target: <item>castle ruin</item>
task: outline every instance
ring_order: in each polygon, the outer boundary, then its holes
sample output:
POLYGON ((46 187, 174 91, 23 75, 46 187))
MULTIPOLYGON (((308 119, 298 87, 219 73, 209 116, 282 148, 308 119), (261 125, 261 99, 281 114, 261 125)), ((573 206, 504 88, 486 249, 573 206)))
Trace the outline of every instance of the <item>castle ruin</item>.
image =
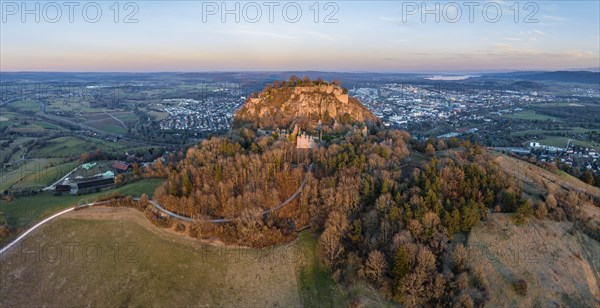
POLYGON ((297 140, 296 141, 297 145, 297 149, 312 149, 317 148, 317 144, 315 138, 312 136, 308 135, 304 132, 303 132, 297 136, 297 140))

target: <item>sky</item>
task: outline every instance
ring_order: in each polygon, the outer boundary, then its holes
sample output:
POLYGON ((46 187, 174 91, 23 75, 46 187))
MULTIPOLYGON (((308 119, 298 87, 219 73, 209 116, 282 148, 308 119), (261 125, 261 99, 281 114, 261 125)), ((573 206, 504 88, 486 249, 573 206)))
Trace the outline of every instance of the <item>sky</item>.
POLYGON ((521 70, 556 70, 600 67, 600 1, 506 1, 335 1, 331 2, 295 1, 240 2, 236 1, 139 1, 123 2, 105 1, 85 2, 71 1, 66 2, 28 1, 1 1, 0 19, 0 71, 91 71, 95 72, 224 71, 274 71, 305 70, 357 72, 475 72, 521 70))

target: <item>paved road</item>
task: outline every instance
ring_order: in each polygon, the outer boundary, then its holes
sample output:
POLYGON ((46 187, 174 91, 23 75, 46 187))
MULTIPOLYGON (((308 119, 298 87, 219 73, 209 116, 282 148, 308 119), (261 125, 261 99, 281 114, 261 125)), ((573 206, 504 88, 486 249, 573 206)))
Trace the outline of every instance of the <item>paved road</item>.
POLYGON ((76 207, 72 207, 60 212, 53 215, 45 219, 38 223, 15 239, 15 240, 4 247, 0 250, 0 255, 9 249, 20 241, 27 236, 27 235, 47 222, 59 216, 74 210, 75 208, 76 207))
POLYGON ((104 201, 100 202, 94 202, 81 205, 69 208, 53 215, 41 221, 26 231, 18 237, 13 241, 1 249, 0 250, 0 256, 6 251, 19 242, 28 235, 35 230, 44 224, 52 220, 57 217, 72 211, 79 207, 91 206, 95 205, 102 204, 109 202, 110 201, 104 201))
POLYGON ((43 189, 44 191, 53 190, 56 188, 56 184, 57 185, 74 172, 82 166, 80 165, 79 165, 60 179, 54 183, 47 187, 43 189))
MULTIPOLYGON (((239 218, 229 218, 213 219, 209 219, 199 220, 177 214, 167 210, 159 204, 153 200, 148 201, 156 208, 162 212, 172 217, 188 222, 221 223, 231 222, 241 219, 239 218)), ((265 215, 282 208, 299 196, 305 185, 307 180, 308 175, 312 170, 314 163, 311 163, 308 168, 307 173, 304 178, 302 182, 295 193, 283 202, 277 206, 273 208, 263 211, 261 215, 265 215)))

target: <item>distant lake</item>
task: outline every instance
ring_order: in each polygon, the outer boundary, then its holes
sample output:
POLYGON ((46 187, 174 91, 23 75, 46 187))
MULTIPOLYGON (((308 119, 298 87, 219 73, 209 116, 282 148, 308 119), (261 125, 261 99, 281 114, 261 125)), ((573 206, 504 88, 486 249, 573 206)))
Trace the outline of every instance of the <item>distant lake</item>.
POLYGON ((473 77, 478 77, 480 76, 468 75, 458 75, 450 76, 438 75, 434 75, 436 76, 426 77, 424 78, 428 80, 434 80, 451 81, 455 81, 464 80, 473 77))

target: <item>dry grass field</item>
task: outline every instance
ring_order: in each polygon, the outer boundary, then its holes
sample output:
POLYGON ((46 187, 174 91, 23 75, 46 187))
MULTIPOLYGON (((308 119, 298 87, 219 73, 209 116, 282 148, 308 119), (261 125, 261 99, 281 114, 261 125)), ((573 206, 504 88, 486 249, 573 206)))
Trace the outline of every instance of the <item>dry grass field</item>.
POLYGON ((491 287, 490 307, 554 307, 558 306, 583 307, 600 307, 600 292, 598 277, 598 269, 600 269, 600 243, 575 230, 571 222, 556 222, 547 220, 541 221, 534 219, 524 226, 515 226, 510 220, 510 214, 491 214, 489 219, 472 230, 468 242, 473 267, 482 266, 491 287), (522 296, 517 294, 511 285, 519 279, 524 279, 528 286, 527 296, 522 296))
POLYGON ((100 207, 67 214, 35 231, 26 241, 2 257, 0 276, 0 307, 47 306, 65 307, 70 306, 138 306, 151 307, 193 306, 296 307, 301 306, 296 277, 296 264, 300 251, 292 244, 262 250, 219 247, 202 245, 194 240, 156 228, 140 213, 133 209, 100 207))
POLYGON ((368 306, 388 307, 394 305, 381 298, 377 291, 363 285, 357 285, 346 289, 335 283, 329 275, 322 270, 315 253, 317 238, 309 232, 303 232, 291 243, 263 249, 224 246, 216 241, 210 245, 169 229, 157 228, 141 213, 133 209, 96 207, 66 214, 34 231, 28 238, 0 257, 0 307, 46 306, 55 307, 86 306, 127 306, 160 307, 184 306, 201 307, 347 307, 349 302, 361 303, 368 306))
MULTIPOLYGON (((588 236, 572 222, 568 221, 539 220, 533 217, 526 225, 516 226, 512 220, 510 214, 490 214, 488 219, 469 232, 468 245, 474 267, 481 266, 487 275, 491 288, 490 306, 517 307, 545 307, 549 306, 600 307, 600 242, 588 236), (518 295, 512 285, 519 279, 523 279, 528 285, 527 296, 518 295)), ((600 196, 600 188, 588 185, 573 177, 562 172, 554 173, 526 162, 503 155, 496 155, 495 160, 501 168, 514 176, 519 182, 525 196, 535 201, 542 200, 550 188, 556 193, 567 193, 571 191, 585 192, 593 196, 600 196)), ((600 207, 589 201, 584 201, 577 207, 587 217, 589 225, 597 226, 600 222, 600 207)))
MULTIPOLYGON (((551 172, 524 161, 504 155, 497 154, 495 160, 501 168, 518 179, 524 184, 534 187, 544 187, 545 185, 552 184, 565 191, 571 190, 584 191, 592 195, 600 196, 600 188, 586 184, 578 179, 561 171, 557 174, 551 172)), ((523 189, 527 194, 527 188, 523 189)), ((543 191, 537 191, 540 193, 543 191)))

